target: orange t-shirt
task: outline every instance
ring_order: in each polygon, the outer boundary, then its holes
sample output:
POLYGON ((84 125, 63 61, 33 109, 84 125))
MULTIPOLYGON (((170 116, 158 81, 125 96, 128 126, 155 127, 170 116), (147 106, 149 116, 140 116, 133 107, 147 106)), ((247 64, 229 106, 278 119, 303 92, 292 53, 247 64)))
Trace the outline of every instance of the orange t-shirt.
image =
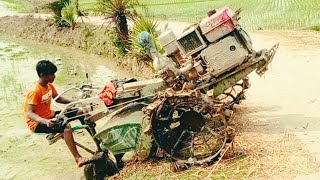
POLYGON ((38 126, 38 122, 27 117, 28 110, 28 106, 29 104, 37 106, 36 107, 35 114, 39 115, 40 117, 48 119, 53 118, 54 114, 54 111, 50 109, 51 103, 51 99, 57 96, 57 92, 53 85, 50 82, 47 87, 47 88, 42 86, 37 82, 28 91, 24 105, 24 112, 26 123, 28 127, 31 131, 35 131, 37 124, 38 126))

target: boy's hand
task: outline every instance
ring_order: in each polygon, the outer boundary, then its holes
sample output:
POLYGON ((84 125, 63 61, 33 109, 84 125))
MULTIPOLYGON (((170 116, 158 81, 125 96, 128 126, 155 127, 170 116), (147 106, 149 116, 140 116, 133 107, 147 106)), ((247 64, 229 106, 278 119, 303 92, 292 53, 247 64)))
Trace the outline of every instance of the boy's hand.
POLYGON ((53 127, 54 124, 50 121, 52 120, 48 120, 46 123, 47 127, 53 127))
POLYGON ((57 122, 57 118, 51 118, 53 119, 49 119, 46 123, 47 127, 53 127, 56 122, 57 122))

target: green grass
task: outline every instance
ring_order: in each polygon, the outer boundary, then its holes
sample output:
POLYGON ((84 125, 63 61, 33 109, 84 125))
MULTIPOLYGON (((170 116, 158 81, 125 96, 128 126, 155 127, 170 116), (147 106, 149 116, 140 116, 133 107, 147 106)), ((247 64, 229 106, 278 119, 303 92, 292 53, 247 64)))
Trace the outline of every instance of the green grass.
POLYGON ((12 49, 8 47, 2 50, 7 53, 7 52, 11 52, 12 50, 12 49))
POLYGON ((5 100, 5 102, 9 108, 9 106, 13 107, 18 105, 17 104, 21 101, 19 101, 19 97, 23 92, 22 84, 17 81, 16 75, 15 73, 17 72, 9 72, 1 76, 0 77, 0 81, 1 85, 0 92, 0 98, 6 99, 5 100), (11 93, 14 92, 16 93, 11 93))
POLYGON ((12 53, 10 58, 8 59, 13 60, 21 60, 25 59, 27 54, 29 53, 25 51, 18 51, 20 52, 16 52, 12 53))
MULTIPOLYGON (((207 11, 227 5, 229 5, 235 9, 242 8, 241 17, 241 25, 248 29, 299 29, 307 27, 320 26, 320 4, 319 0, 240 0, 166 0, 159 1, 157 0, 139 0, 146 4, 150 11, 154 14, 157 19, 162 19, 191 22, 199 22, 202 18, 206 17, 207 11)), ((79 0, 80 9, 87 11, 94 11, 95 7, 95 0, 79 0)))
POLYGON ((160 2, 165 5, 159 5, 159 1, 155 0, 143 0, 149 4, 149 8, 157 17, 166 18, 170 20, 186 21, 191 22, 196 22, 205 16, 208 11, 222 6, 229 5, 235 9, 241 8, 243 10, 241 14, 241 24, 248 29, 256 29, 260 28, 265 29, 293 29, 314 26, 318 26, 320 23, 320 2, 317 0, 240 0, 227 0, 205 1, 199 1, 191 4, 192 0, 164 0, 160 2), (165 4, 169 2, 177 4, 165 4))
POLYGON ((4 2, 8 8, 14 11, 21 12, 25 12, 29 10, 30 10, 31 7, 26 4, 29 4, 22 0, 2 0, 2 2, 4 2))
POLYGON ((305 28, 307 29, 316 31, 320 31, 320 26, 312 26, 314 27, 305 28))
POLYGON ((79 7, 82 11, 87 12, 96 12, 96 0, 79 0, 79 7))
MULTIPOLYGON (((301 29, 309 27, 316 27, 311 30, 317 30, 320 25, 320 4, 319 0, 161 0, 163 1, 155 0, 140 0, 140 2, 145 3, 149 9, 157 19, 173 20, 191 22, 199 22, 202 18, 206 17, 207 11, 227 5, 229 5, 235 9, 242 8, 240 24, 247 29, 301 29)), ((85 12, 96 12, 96 0, 79 0, 79 8, 85 12)), ((31 4, 21 0, 3 0, 6 2, 14 4, 14 8, 22 11, 26 11, 26 9, 32 9, 31 4)))

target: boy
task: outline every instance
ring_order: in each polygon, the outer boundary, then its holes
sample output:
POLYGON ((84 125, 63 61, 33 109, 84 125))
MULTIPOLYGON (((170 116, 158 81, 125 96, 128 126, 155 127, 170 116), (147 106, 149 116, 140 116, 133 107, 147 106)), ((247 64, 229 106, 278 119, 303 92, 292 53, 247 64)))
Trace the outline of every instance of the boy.
MULTIPOLYGON (((83 166, 88 160, 80 155, 76 147, 72 132, 71 126, 68 124, 61 126, 61 124, 55 123, 58 121, 53 117, 60 112, 55 112, 50 109, 51 99, 56 97, 58 94, 55 88, 52 84, 55 79, 55 75, 57 68, 54 64, 47 60, 42 60, 37 63, 36 68, 37 73, 39 77, 38 81, 34 84, 28 92, 24 105, 24 112, 26 123, 28 127, 32 132, 39 133, 63 133, 64 138, 65 142, 73 156, 78 166, 79 167, 83 166)), ((67 104, 72 101, 62 97, 57 98, 57 102, 67 104)), ((65 116, 73 117, 77 115, 82 114, 82 111, 74 111, 65 116)))

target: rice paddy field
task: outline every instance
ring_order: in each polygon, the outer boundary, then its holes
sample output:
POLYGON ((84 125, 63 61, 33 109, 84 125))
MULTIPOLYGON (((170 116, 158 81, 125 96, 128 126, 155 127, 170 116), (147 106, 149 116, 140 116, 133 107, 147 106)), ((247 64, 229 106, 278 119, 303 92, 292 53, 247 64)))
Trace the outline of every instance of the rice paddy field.
MULTIPOLYGON (((312 28, 316 29, 320 24, 320 0, 161 0, 163 1, 155 0, 140 0, 140 2, 144 3, 157 19, 161 19, 181 21, 192 22, 198 22, 206 16, 207 12, 213 9, 228 5, 235 9, 242 8, 241 17, 241 25, 248 29, 297 29, 312 28)), ((87 11, 95 11, 96 0, 79 0, 80 7, 87 11)))

